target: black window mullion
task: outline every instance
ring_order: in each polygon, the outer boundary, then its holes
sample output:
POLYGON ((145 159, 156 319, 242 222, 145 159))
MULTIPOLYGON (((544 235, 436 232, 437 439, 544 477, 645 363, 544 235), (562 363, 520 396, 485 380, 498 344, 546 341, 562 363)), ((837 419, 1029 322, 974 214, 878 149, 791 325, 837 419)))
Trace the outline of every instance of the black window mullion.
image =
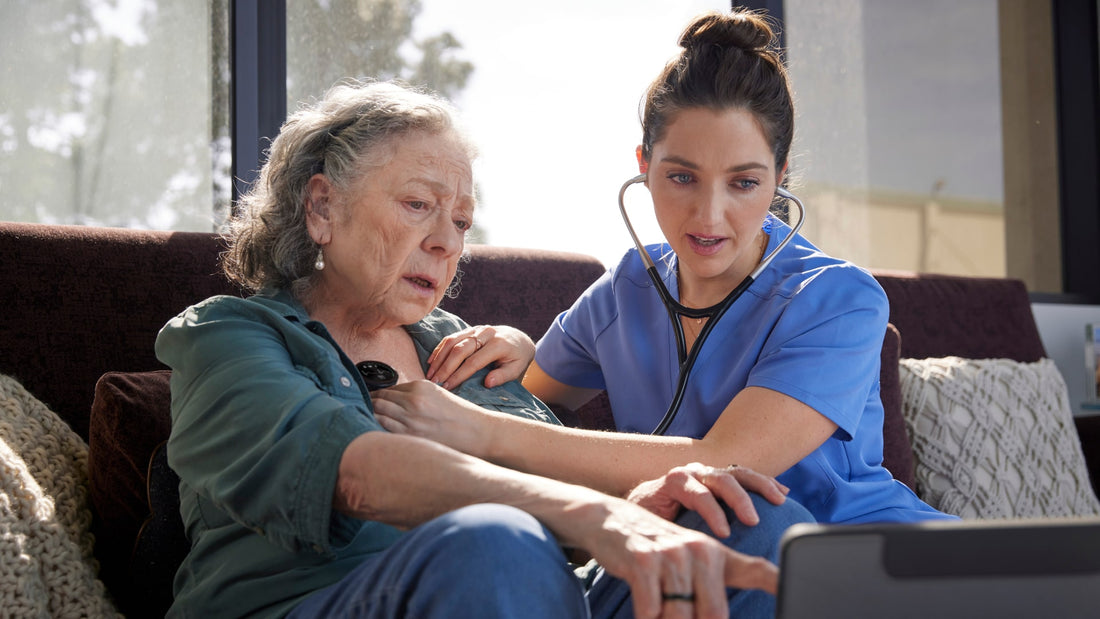
POLYGON ((780 26, 777 35, 779 49, 785 49, 785 36, 783 26, 784 17, 783 4, 783 0, 757 0, 745 1, 731 0, 731 10, 740 7, 755 10, 764 10, 780 26))
POLYGON ((232 33, 231 79, 233 98, 231 125, 233 159, 232 163, 233 203, 244 193, 255 179, 262 164, 264 150, 277 133, 286 115, 286 11, 285 0, 233 0, 231 7, 232 33))
POLYGON ((1098 55, 1097 3, 1093 0, 1053 0, 1058 126, 1059 179, 1064 293, 1086 299, 1090 303, 1100 303, 1100 59, 1098 55))

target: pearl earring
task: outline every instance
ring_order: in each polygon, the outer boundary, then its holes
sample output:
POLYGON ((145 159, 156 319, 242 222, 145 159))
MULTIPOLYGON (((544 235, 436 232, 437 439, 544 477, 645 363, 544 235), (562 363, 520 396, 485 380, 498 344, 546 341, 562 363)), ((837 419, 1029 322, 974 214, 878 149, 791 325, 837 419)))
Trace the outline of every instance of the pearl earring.
POLYGON ((318 255, 314 264, 314 268, 319 271, 324 269, 325 265, 323 251, 323 249, 319 249, 318 255))

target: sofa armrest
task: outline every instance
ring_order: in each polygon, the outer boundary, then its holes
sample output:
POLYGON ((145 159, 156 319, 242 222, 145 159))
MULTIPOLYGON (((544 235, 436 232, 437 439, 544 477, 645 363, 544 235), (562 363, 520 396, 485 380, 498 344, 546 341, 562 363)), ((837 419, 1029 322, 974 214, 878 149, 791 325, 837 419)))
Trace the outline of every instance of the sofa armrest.
POLYGON ((1100 414, 1091 416, 1076 416, 1074 420, 1081 445, 1092 487, 1095 493, 1100 497, 1100 414))

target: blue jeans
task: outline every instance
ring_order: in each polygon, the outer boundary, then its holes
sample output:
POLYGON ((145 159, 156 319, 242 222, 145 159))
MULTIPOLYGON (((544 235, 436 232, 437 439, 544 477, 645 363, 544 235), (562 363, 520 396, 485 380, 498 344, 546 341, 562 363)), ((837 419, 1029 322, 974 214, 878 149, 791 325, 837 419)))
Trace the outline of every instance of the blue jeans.
MULTIPOLYGON (((426 618, 500 617, 505 618, 602 618, 634 617, 627 583, 600 572, 587 593, 569 565, 553 535, 525 511, 499 505, 487 504, 461 508, 415 528, 385 551, 368 559, 339 582, 308 597, 288 615, 288 619, 331 617, 394 619, 407 617, 426 618)), ((776 559, 779 538, 788 525, 809 519, 808 513, 792 501, 778 507, 760 499, 755 501, 762 523, 753 528, 735 524, 728 544, 742 552, 776 559)), ((732 610, 740 617, 774 616, 774 598, 764 592, 729 589, 732 610)), ((682 525, 710 533, 694 512, 685 512, 677 521, 682 525)))

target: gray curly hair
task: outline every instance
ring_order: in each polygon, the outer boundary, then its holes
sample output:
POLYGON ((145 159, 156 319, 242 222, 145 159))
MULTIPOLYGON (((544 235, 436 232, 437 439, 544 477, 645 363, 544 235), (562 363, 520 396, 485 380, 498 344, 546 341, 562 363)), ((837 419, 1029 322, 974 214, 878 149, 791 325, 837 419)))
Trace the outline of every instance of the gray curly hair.
POLYGON ((258 179, 248 193, 241 198, 224 235, 229 246, 222 259, 223 270, 231 280, 252 291, 268 288, 289 288, 299 296, 308 289, 318 248, 310 236, 306 224, 306 206, 309 178, 322 172, 338 190, 346 190, 373 165, 378 165, 379 147, 413 131, 455 135, 473 159, 476 153, 473 145, 457 126, 453 106, 436 95, 393 82, 344 82, 333 87, 315 104, 304 107, 289 117, 272 143, 258 179))

